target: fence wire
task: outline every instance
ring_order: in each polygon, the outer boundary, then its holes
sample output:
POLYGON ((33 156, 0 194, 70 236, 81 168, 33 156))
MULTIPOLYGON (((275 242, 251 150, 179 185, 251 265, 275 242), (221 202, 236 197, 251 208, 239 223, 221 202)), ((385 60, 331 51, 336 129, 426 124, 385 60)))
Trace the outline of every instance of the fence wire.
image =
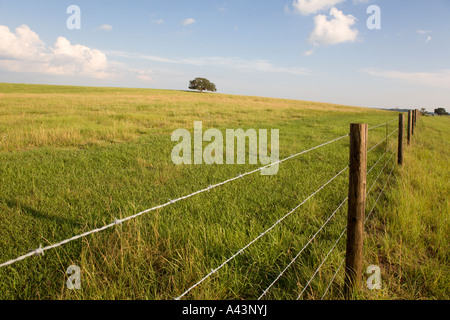
POLYGON ((277 221, 269 228, 267 229, 257 237, 250 242, 245 246, 239 250, 232 256, 222 263, 218 268, 214 269, 200 280, 189 288, 179 296, 174 299, 178 300, 184 296, 190 291, 200 284, 205 280, 222 268, 225 265, 232 260, 246 249, 260 238, 266 234, 282 221, 305 203, 316 194, 340 175, 349 168, 347 166, 343 169, 314 192, 293 209, 277 221))
POLYGON ((258 299, 259 301, 269 290, 279 279, 285 272, 296 260, 307 247, 328 223, 335 214, 344 204, 348 199, 348 197, 346 197, 334 211, 321 227, 318 230, 310 239, 298 253, 285 268, 275 279, 264 291, 258 299))
MULTIPOLYGON (((330 220, 334 215, 342 206, 348 199, 348 196, 344 200, 332 214, 325 222, 322 226, 314 235, 310 240, 291 261, 287 266, 276 278, 263 293, 258 299, 259 300, 263 297, 274 284, 297 259, 304 250, 330 220)), ((347 228, 346 226, 335 243, 324 259, 316 270, 311 278, 307 283, 300 294, 297 298, 297 300, 301 297, 315 276, 320 270, 325 261, 334 249, 337 244, 343 235, 347 228)), ((388 160, 378 174, 369 190, 366 194, 366 198, 368 196, 383 172, 387 165, 393 157, 394 153, 392 153, 388 160)), ((369 174, 372 170, 378 163, 387 153, 392 147, 395 143, 395 140, 387 149, 383 154, 375 163, 366 174, 369 174)), ((336 273, 332 279, 326 290, 326 292, 334 279, 336 275, 336 273)), ((385 140, 397 130, 394 130, 390 135, 386 137, 383 141, 385 140)), ((381 192, 377 200, 377 202, 381 194, 381 192)), ((370 215, 372 211, 368 214, 370 215)), ((344 260, 340 263, 342 264, 344 260)), ((339 270, 341 266, 337 269, 339 270)))
POLYGON ((205 192, 246 176, 254 173, 259 172, 265 168, 278 164, 298 156, 302 155, 319 148, 350 136, 348 134, 326 142, 311 148, 292 155, 280 160, 239 175, 230 179, 218 183, 184 196, 174 199, 169 199, 169 201, 165 203, 148 209, 122 219, 115 219, 112 223, 69 238, 55 244, 44 247, 40 246, 36 249, 32 250, 28 253, 0 264, 0 268, 10 265, 35 255, 43 255, 45 251, 58 247, 67 243, 107 229, 124 222, 135 218, 149 212, 166 207, 167 206, 201 193, 205 192))
POLYGON ((398 128, 396 128, 396 129, 392 131, 392 132, 379 142, 368 150, 367 153, 371 152, 374 149, 383 142, 385 141, 393 134, 397 131, 398 131, 398 128))
MULTIPOLYGON (((379 194, 369 213, 365 219, 364 221, 364 225, 365 225, 372 213, 377 203, 384 191, 389 181, 395 166, 395 160, 392 166, 391 170, 385 184, 384 185, 379 194)), ((341 262, 339 266, 335 272, 324 293, 321 298, 321 300, 323 300, 328 291, 335 279, 339 271, 342 267, 345 260, 345 256, 341 261, 341 262)), ((383 167, 382 171, 385 168, 383 167)))
POLYGON ((395 119, 391 120, 385 123, 371 127, 368 128, 368 130, 371 130, 379 127, 384 126, 392 122, 397 120, 398 119, 395 119))
POLYGON ((369 174, 375 167, 378 163, 387 153, 392 147, 395 143, 396 142, 395 140, 379 158, 371 168, 367 171, 366 175, 370 175, 369 174))
MULTIPOLYGON (((187 199, 195 195, 205 192, 246 176, 260 171, 271 166, 275 165, 317 149, 350 136, 347 134, 298 153, 289 156, 285 158, 239 175, 229 179, 207 187, 176 199, 171 199, 167 202, 145 210, 122 219, 116 219, 112 222, 99 228, 94 229, 61 241, 57 243, 43 247, 42 246, 23 255, 0 264, 0 268, 10 265, 35 255, 43 255, 44 251, 56 248, 70 242, 87 236, 107 229, 152 211, 163 208, 179 201, 187 199)), ((349 168, 349 166, 347 166, 339 172, 290 211, 278 220, 271 226, 239 250, 215 269, 212 269, 209 273, 196 283, 174 299, 179 300, 196 287, 231 261, 259 239, 269 232, 290 215, 325 187, 349 168)), ((307 247, 323 229, 349 198, 346 197, 317 231, 308 241, 294 258, 264 291, 258 299, 261 299, 295 261, 307 247)), ((345 227, 341 234, 313 274, 297 298, 297 301, 301 297, 330 254, 334 249, 344 234, 347 227, 345 227)), ((395 161, 388 178, 369 214, 366 218, 369 218, 386 186, 392 173, 395 163, 395 161)), ((327 287, 322 299, 323 299, 334 280, 344 261, 343 259, 340 265, 327 287)), ((395 141, 394 141, 381 157, 380 157, 367 173, 368 175, 378 163, 391 148, 395 141)), ((370 152, 397 131, 398 128, 394 130, 381 141, 367 151, 370 152)), ((389 159, 378 175, 368 193, 370 192, 389 161, 393 155, 389 159)), ((371 127, 367 130, 371 130, 383 126, 395 121, 395 119, 385 123, 371 127)))
POLYGON ((319 266, 314 273, 301 292, 297 298, 297 300, 299 300, 311 282, 319 271, 320 269, 336 246, 345 233, 346 229, 347 231, 347 226, 346 226, 327 254, 320 264, 319 266))

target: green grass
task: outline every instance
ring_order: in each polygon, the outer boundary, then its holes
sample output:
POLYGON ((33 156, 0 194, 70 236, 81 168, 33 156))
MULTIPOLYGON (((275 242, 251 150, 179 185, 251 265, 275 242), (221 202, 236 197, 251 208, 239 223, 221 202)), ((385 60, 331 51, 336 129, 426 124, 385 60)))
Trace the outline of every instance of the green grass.
POLYGON ((382 290, 375 293, 366 293, 363 297, 387 299, 433 299, 448 300, 450 296, 450 271, 449 267, 450 257, 449 237, 450 231, 449 216, 450 174, 448 168, 450 156, 450 144, 448 138, 450 123, 450 117, 422 117, 416 128, 412 143, 406 150, 404 165, 396 174, 386 195, 380 203, 376 217, 367 229, 367 246, 366 263, 380 265, 382 273, 382 290))
MULTIPOLYGON (((185 128, 192 132, 194 121, 203 121, 203 129, 280 129, 280 159, 346 134, 351 122, 366 122, 371 126, 395 119, 398 114, 385 111, 304 101, 160 90, 0 84, 0 249, 0 263, 12 259, 42 245, 46 246, 152 207, 238 175, 261 165, 173 165, 170 155, 175 143, 169 139, 174 129, 185 128)), ((45 252, 44 257, 32 257, 0 269, 0 299, 173 299, 259 235, 348 164, 348 139, 344 139, 281 164, 277 174, 272 176, 252 175, 144 215, 112 228, 45 252), (67 290, 65 271, 72 263, 81 267, 81 290, 67 290)), ((186 296, 190 299, 256 299, 292 259, 347 195, 347 175, 343 174, 272 230, 186 296)), ((344 206, 300 257, 266 295, 267 299, 295 299, 345 226, 346 210, 344 206)), ((303 296, 307 299, 319 299, 345 253, 345 238, 332 253, 303 296)), ((368 261, 378 245, 390 240, 391 233, 384 238, 373 232, 373 244, 369 242, 368 261)), ((374 145, 386 135, 385 127, 370 130, 369 145, 374 145)), ((342 299, 340 273, 327 298, 342 299)), ((384 153, 383 144, 368 155, 370 166, 384 153)), ((420 121, 447 130, 443 118, 424 119, 420 121)), ((368 180, 369 186, 385 163, 381 160, 368 180)), ((383 174, 373 194, 378 192, 388 175, 383 174)), ((448 143, 435 148, 443 148, 448 158, 448 143)), ((448 274, 442 273, 442 281, 448 281, 448 274)), ((445 241, 448 233, 442 233, 440 241, 445 241)), ((423 297, 432 298, 440 295, 433 293, 423 297)), ((440 180, 448 190, 447 180, 440 180)), ((404 173, 395 171, 396 178, 404 173)), ((405 165, 400 172, 412 167, 405 165)), ((405 292, 397 297, 408 297, 405 292)), ((384 216, 377 212, 376 219, 384 216)))

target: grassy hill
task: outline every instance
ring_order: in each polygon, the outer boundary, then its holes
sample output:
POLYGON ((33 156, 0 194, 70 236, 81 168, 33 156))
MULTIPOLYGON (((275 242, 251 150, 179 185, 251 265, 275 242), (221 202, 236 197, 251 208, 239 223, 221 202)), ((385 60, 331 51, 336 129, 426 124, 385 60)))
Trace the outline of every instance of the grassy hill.
MULTIPOLYGON (((0 249, 0 264, 39 247, 52 244, 174 199, 256 168, 262 165, 174 165, 171 160, 171 151, 176 143, 171 141, 171 133, 181 127, 193 132, 193 121, 203 121, 203 129, 280 129, 280 159, 347 134, 350 122, 364 122, 374 126, 397 118, 394 112, 304 101, 164 90, 0 84, 0 249)), ((277 174, 272 176, 251 175, 100 232, 47 251, 43 257, 32 257, 0 269, 0 299, 173 299, 246 245, 325 183, 348 164, 348 138, 334 143, 282 163, 277 174), (67 267, 77 265, 82 269, 81 290, 66 289, 67 267)), ((343 174, 268 233, 187 295, 191 299, 256 299, 286 266, 346 196, 348 177, 343 174)), ((346 222, 345 205, 265 296, 270 299, 295 299, 339 235, 346 222)), ((341 240, 302 298, 317 299, 321 297, 345 253, 345 241, 341 240)), ((424 119, 431 136, 449 133, 444 118, 424 119)), ((327 295, 328 299, 342 299, 342 271, 327 295)), ((369 145, 373 146, 387 135, 384 125, 369 132, 369 145)), ((384 144, 369 153, 369 165, 373 165, 385 151, 384 144)), ((432 293, 420 297, 449 297, 442 289, 430 289, 432 293)), ((378 241, 369 242, 369 258, 376 257, 378 241)), ((385 163, 381 161, 368 180, 369 186, 385 163)), ((448 143, 433 151, 448 157, 448 143)), ((375 189, 379 191, 388 176, 384 172, 375 189)), ((435 288, 449 279, 448 273, 443 273, 435 288)), ((437 209, 449 204, 444 196, 437 209)), ((362 292, 368 296, 373 298, 374 292, 362 292)), ((404 175, 396 169, 395 176, 404 175)), ((376 200, 371 196, 368 206, 376 200)), ((382 292, 389 298, 390 290, 382 292)), ((427 145, 426 135, 420 136, 427 145)), ((441 181, 447 189, 449 182, 441 181)), ((388 131, 396 127, 394 121, 388 131)), ((448 236, 441 234, 441 242, 448 236)), ((390 261, 388 255, 382 262, 390 261)))

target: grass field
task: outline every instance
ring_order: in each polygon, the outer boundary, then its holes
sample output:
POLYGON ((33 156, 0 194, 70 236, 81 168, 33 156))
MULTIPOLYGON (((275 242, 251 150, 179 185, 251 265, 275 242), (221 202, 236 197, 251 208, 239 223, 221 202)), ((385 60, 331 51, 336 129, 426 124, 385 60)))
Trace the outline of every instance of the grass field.
POLYGON ((404 166, 397 172, 396 177, 378 209, 377 217, 367 229, 367 262, 380 265, 384 278, 384 289, 373 295, 368 295, 369 298, 394 299, 450 299, 450 238, 450 198, 450 173, 449 169, 450 151, 449 133, 450 117, 421 117, 411 147, 407 148, 404 166))
MULTIPOLYGON (((372 126, 398 118, 396 113, 385 111, 313 102, 230 95, 163 90, 0 84, 0 264, 39 247, 49 245, 198 190, 256 168, 261 165, 174 165, 171 160, 171 151, 175 144, 170 138, 174 129, 185 128, 192 132, 194 121, 203 121, 203 129, 280 129, 280 159, 346 134, 351 122, 364 122, 372 126)), ((282 163, 277 174, 272 176, 251 175, 142 216, 117 226, 48 251, 41 257, 32 257, 0 269, 0 299, 173 299, 255 238, 340 171, 348 164, 348 138, 282 163), (66 270, 71 264, 81 267, 81 290, 68 290, 66 270)), ((405 168, 395 169, 386 197, 382 196, 367 230, 367 264, 380 264, 387 277, 382 290, 359 292, 361 298, 448 298, 448 154, 448 117, 422 118, 412 147, 407 148, 405 168)), ((188 294, 187 299, 256 299, 286 266, 347 195, 347 174, 343 174, 263 237, 188 294)), ((295 299, 340 234, 346 223, 345 205, 266 295, 267 299, 295 299)), ((345 238, 337 246, 303 295, 303 299, 320 299, 345 253, 345 238)), ((341 271, 325 299, 342 299, 342 275, 341 271)), ((373 146, 387 135, 384 126, 370 131, 369 146, 373 146)), ((373 165, 386 149, 383 143, 369 154, 369 166, 373 165)), ((384 172, 367 202, 370 207, 388 176, 384 172)), ((367 180, 370 186, 385 163, 381 160, 367 180)), ((397 125, 393 121, 389 131, 397 125)))

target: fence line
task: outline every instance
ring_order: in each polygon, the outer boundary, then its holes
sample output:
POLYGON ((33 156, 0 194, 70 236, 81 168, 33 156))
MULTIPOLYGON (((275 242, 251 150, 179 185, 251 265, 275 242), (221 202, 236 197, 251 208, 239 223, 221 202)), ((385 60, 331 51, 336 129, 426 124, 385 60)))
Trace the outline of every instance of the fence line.
MULTIPOLYGON (((0 268, 7 266, 35 255, 43 255, 44 251, 52 249, 75 240, 104 230, 152 211, 163 208, 169 205, 207 191, 246 176, 260 171, 265 168, 275 165, 345 138, 349 137, 350 133, 298 153, 289 156, 285 158, 229 179, 207 187, 181 197, 148 209, 122 219, 116 219, 111 223, 69 238, 57 243, 44 247, 40 245, 38 249, 33 250, 26 254, 0 264, 0 268)), ((174 300, 179 300, 196 287, 231 261, 259 239, 269 232, 300 207, 344 172, 350 167, 348 165, 333 177, 317 189, 299 204, 287 213, 268 228, 226 260, 215 269, 213 269, 204 277, 181 294, 174 300)), ((331 220, 349 198, 348 195, 334 211, 303 247, 300 251, 274 280, 264 291, 258 299, 259 300, 263 297, 293 263, 331 220)), ((347 225, 304 287, 298 296, 297 301, 301 297, 323 265, 329 256, 335 248, 347 229, 347 225)), ((395 166, 395 160, 387 179, 366 219, 364 219, 364 225, 372 213, 376 205, 389 181, 395 166)), ((390 156, 376 178, 366 195, 369 194, 395 153, 390 156)), ((371 172, 392 147, 395 143, 395 140, 379 158, 371 168, 367 171, 366 176, 371 172)), ((323 299, 335 279, 338 272, 341 268, 345 258, 344 258, 327 287, 321 299, 323 299)), ((367 151, 367 153, 371 151, 387 139, 399 129, 394 130, 381 141, 367 151)), ((386 125, 397 120, 395 119, 367 129, 371 130, 386 125)))
POLYGON ((378 165, 378 163, 386 154, 392 147, 395 143, 397 141, 394 141, 387 149, 383 154, 376 162, 367 172, 367 176, 375 167, 377 163, 378 165))
POLYGON ((387 160, 384 166, 381 170, 378 175, 369 189, 366 194, 366 198, 368 196, 375 185, 378 179, 384 170, 384 169, 389 162, 392 157, 393 157, 394 153, 392 153, 391 157, 387 160))
POLYGON ((337 274, 341 268, 345 260, 345 256, 341 261, 341 262, 338 268, 334 274, 325 291, 321 298, 322 301, 323 299, 331 286, 334 281, 336 276, 337 276, 337 274))
MULTIPOLYGON (((324 227, 331 219, 335 214, 343 205, 348 199, 348 195, 341 203, 338 207, 325 222, 319 229, 311 238, 307 243, 285 268, 268 287, 258 299, 259 301, 263 297, 274 284, 297 259, 304 250, 312 241, 324 227)), ((393 156, 393 153, 389 159, 388 159, 370 188, 366 195, 368 195, 372 189, 375 185, 378 179, 393 156)), ((305 286, 304 289, 297 299, 297 301, 312 280, 324 262, 323 260, 321 264, 312 277, 305 286)), ((383 157, 385 153, 379 158, 379 161, 383 157)), ((371 167, 373 168, 378 162, 378 161, 371 167)), ((339 241, 342 236, 342 233, 338 240, 339 241)), ((328 257, 328 254, 324 260, 328 257)), ((391 148, 392 146, 394 144, 391 144, 391 148)), ((347 229, 345 228, 343 232, 347 229)), ((332 249, 331 251, 328 253, 331 253, 332 249)))
MULTIPOLYGON (((248 247, 278 224, 310 198, 323 188, 348 168, 347 165, 343 170, 321 187, 317 190, 299 205, 279 220, 271 227, 257 237, 243 248, 241 249, 219 266, 218 268, 214 269, 199 281, 192 286, 175 299, 178 300, 180 299, 197 286, 216 272, 235 257, 241 253, 248 247)), ((302 249, 296 256, 273 282, 269 286, 262 294, 258 299, 259 300, 264 296, 273 285, 282 275, 293 263, 300 255, 303 251, 309 244, 328 222, 334 215, 337 211, 348 199, 348 196, 328 219, 325 223, 319 230, 302 249)), ((395 142, 394 141, 367 173, 368 174, 384 156, 392 147, 395 142)), ((399 129, 395 129, 383 141, 385 140, 399 129)), ((396 120, 392 120, 386 123, 388 123, 396 120)), ((342 237, 342 233, 341 235, 338 240, 342 237)), ((378 179, 379 175, 375 181, 378 179)))
POLYGON ((385 123, 378 125, 368 128, 368 130, 370 130, 386 125, 394 121, 396 121, 396 119, 392 119, 394 120, 391 120, 385 123))
POLYGON ((199 281, 193 285, 179 296, 174 299, 178 300, 181 298, 194 288, 200 284, 209 277, 220 269, 226 264, 233 259, 247 248, 252 244, 271 230, 282 221, 316 194, 340 175, 349 168, 347 166, 337 174, 313 193, 309 196, 293 209, 290 211, 269 228, 267 229, 257 237, 242 248, 220 265, 218 268, 214 269, 199 281))
POLYGON ((392 173, 395 166, 395 160, 390 172, 386 182, 379 194, 377 198, 368 215, 364 223, 366 222, 372 213, 379 199, 388 183, 392 173))
POLYGON ((264 291, 258 299, 259 301, 275 283, 295 261, 306 248, 314 239, 331 219, 335 214, 344 204, 348 199, 348 197, 346 197, 325 222, 319 229, 310 239, 304 246, 300 251, 291 261, 285 268, 276 278, 264 291))
POLYGON ((292 155, 285 158, 253 170, 213 185, 208 186, 208 187, 178 198, 173 200, 169 199, 169 202, 147 209, 138 213, 122 219, 116 219, 111 223, 102 227, 71 237, 55 244, 44 247, 40 245, 38 249, 32 250, 28 253, 0 264, 0 268, 10 265, 35 255, 43 255, 44 251, 58 247, 67 243, 78 239, 104 230, 127 221, 154 210, 160 209, 177 202, 191 197, 198 194, 208 191, 212 189, 254 173, 258 172, 265 168, 278 164, 298 156, 302 155, 319 148, 350 136, 348 134, 326 142, 311 148, 292 155))
POLYGON ((376 147, 386 140, 393 134, 397 131, 398 131, 398 128, 397 128, 394 130, 387 136, 374 146, 367 151, 367 153, 368 153, 374 149, 376 147))
MULTIPOLYGON (((392 166, 391 170, 387 179, 376 200, 365 220, 364 222, 364 226, 365 224, 369 218, 373 211, 384 190, 388 183, 392 173, 395 166, 395 160, 392 166)), ((345 260, 345 256, 341 262, 338 268, 334 274, 325 291, 321 298, 322 301, 331 286, 335 279, 337 274, 341 268, 345 260)), ((388 160, 386 164, 390 161, 388 160)), ((385 168, 383 167, 382 171, 385 168)))
POLYGON ((346 226, 334 244, 325 257, 322 261, 318 268, 316 270, 313 275, 307 283, 297 298, 298 301, 299 299, 302 295, 311 282, 322 266, 328 257, 335 248, 336 246, 337 245, 347 229, 347 226, 346 226))

